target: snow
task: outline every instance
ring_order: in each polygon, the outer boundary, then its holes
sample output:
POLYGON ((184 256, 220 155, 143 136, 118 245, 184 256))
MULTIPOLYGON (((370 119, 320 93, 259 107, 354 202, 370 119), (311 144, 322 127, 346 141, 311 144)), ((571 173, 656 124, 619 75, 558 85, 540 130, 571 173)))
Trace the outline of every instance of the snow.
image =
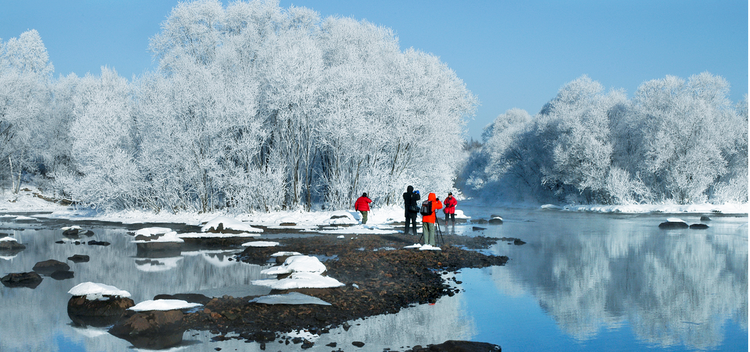
POLYGON ((60 229, 64 231, 73 230, 81 230, 81 227, 76 225, 72 226, 63 227, 60 229))
POLYGON ((17 239, 12 237, 11 237, 7 236, 9 237, 4 237, 0 238, 0 242, 4 241, 11 242, 17 242, 17 239))
POLYGON ((251 300, 248 302, 253 303, 275 305, 281 304, 288 305, 301 305, 305 304, 324 305, 330 306, 331 304, 316 297, 311 296, 296 292, 291 292, 286 294, 270 295, 262 296, 251 300))
POLYGON ((163 300, 150 300, 141 302, 132 307, 129 308, 129 310, 140 312, 141 311, 163 311, 176 310, 189 309, 199 307, 203 304, 195 303, 191 303, 183 300, 165 299, 163 300))
POLYGON ((280 242, 268 241, 250 241, 252 242, 247 242, 242 244, 242 246, 247 247, 271 247, 278 246, 280 242))
POLYGON ((325 266, 317 257, 299 255, 297 256, 292 256, 286 259, 284 263, 280 266, 265 269, 261 271, 262 274, 271 275, 277 275, 293 273, 294 272, 321 273, 325 272, 327 268, 325 266))
POLYGON ((364 225, 358 225, 347 227, 342 227, 334 229, 328 229, 317 231, 322 234, 330 234, 334 235, 347 234, 392 234, 399 233, 399 231, 394 229, 392 226, 384 225, 371 225, 368 224, 364 225))
POLYGON ((290 256, 298 256, 302 255, 302 254, 298 252, 284 251, 280 251, 282 252, 277 252, 272 254, 271 257, 290 256))
POLYGON ((142 235, 146 236, 159 235, 163 235, 168 233, 173 232, 173 230, 169 228, 161 227, 150 227, 146 228, 140 229, 135 232, 135 236, 142 235))
POLYGON ((208 232, 211 228, 216 229, 218 228, 219 224, 222 224, 225 230, 229 230, 245 232, 252 233, 260 233, 264 231, 260 228, 256 228, 242 222, 242 221, 232 218, 221 216, 213 219, 209 221, 202 227, 201 232, 208 232))
POLYGON ((131 296, 129 292, 121 290, 116 287, 109 285, 99 283, 86 282, 76 285, 67 292, 74 296, 86 296, 86 300, 109 300, 109 297, 103 297, 106 296, 127 298, 131 296))
POLYGON ((136 267, 139 271, 148 272, 159 272, 166 271, 177 268, 179 263, 183 258, 182 256, 178 257, 152 258, 136 258, 135 261, 136 267))
POLYGON ((204 232, 200 233, 181 233, 176 236, 183 239, 188 238, 196 239, 197 238, 241 238, 254 237, 258 237, 261 235, 257 233, 249 233, 245 232, 241 233, 215 233, 204 232))
POLYGON ((674 217, 670 218, 667 218, 666 221, 672 223, 686 223, 685 221, 679 218, 675 218, 674 217))
POLYGON ((278 290, 306 288, 331 288, 344 286, 344 284, 333 278, 323 276, 319 274, 306 272, 294 272, 288 277, 280 280, 274 279, 270 279, 254 280, 250 282, 254 285, 265 286, 278 290))
POLYGON ((410 249, 429 250, 438 251, 442 249, 439 247, 426 244, 423 245, 418 243, 415 243, 415 244, 403 247, 405 249, 410 249))
MULTIPOLYGON (((162 243, 182 243, 185 241, 179 237, 177 233, 168 229, 171 232, 167 232, 155 239, 147 240, 135 240, 131 243, 153 243, 157 242, 162 243)), ((157 228, 148 228, 143 230, 152 230, 157 228)), ((136 232, 137 236, 140 232, 136 232)), ((146 234, 149 231, 145 231, 146 234)), ((163 228, 158 228, 160 230, 163 228)), ((152 233, 155 234, 157 233, 152 233)), ((145 235, 148 236, 150 235, 145 235)))

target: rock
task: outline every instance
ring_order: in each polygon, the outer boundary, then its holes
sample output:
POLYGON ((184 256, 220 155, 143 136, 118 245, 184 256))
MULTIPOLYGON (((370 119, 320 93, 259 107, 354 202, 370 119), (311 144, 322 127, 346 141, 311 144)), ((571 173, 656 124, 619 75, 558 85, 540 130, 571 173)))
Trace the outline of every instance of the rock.
POLYGON ((0 278, 0 282, 4 285, 8 287, 25 287, 33 289, 37 287, 43 280, 41 276, 35 272, 29 272, 25 273, 12 273, 0 278))
POLYGON ((197 294, 190 293, 186 294, 173 294, 175 295, 164 294, 156 295, 153 300, 162 300, 166 299, 183 300, 192 303, 198 303, 204 305, 211 301, 211 298, 206 296, 202 294, 197 294))
POLYGON ((50 260, 39 262, 35 264, 32 270, 40 274, 45 275, 50 275, 57 271, 69 271, 70 267, 68 264, 55 260, 51 259, 50 260))
POLYGON ((513 244, 516 245, 522 245, 527 243, 519 239, 514 239, 513 244))
POLYGON ((74 278, 74 272, 65 270, 66 271, 61 270, 60 271, 56 271, 50 274, 49 276, 54 279, 57 280, 62 280, 74 278))
POLYGON ((70 237, 78 237, 79 231, 79 229, 77 228, 69 228, 63 231, 63 236, 70 237))
POLYGON ((89 300, 84 296, 74 296, 69 300, 67 309, 68 315, 73 322, 80 326, 89 326, 102 327, 112 325, 123 316, 127 308, 134 306, 134 302, 131 298, 117 297, 109 297, 109 300, 89 300))
POLYGON ((337 219, 344 219, 349 217, 346 215, 333 215, 329 218, 332 220, 337 219))
POLYGON ((500 346, 488 343, 468 341, 460 341, 450 340, 441 344, 433 345, 428 345, 427 349, 420 346, 416 346, 412 349, 406 352, 419 352, 423 351, 436 352, 491 352, 495 351, 499 352, 502 351, 500 346))
POLYGON ((704 216, 706 215, 702 216, 701 215, 700 221, 711 221, 711 218, 708 216, 704 216))
POLYGON ((659 224, 659 228, 662 229, 685 229, 689 227, 687 223, 682 220, 675 218, 671 218, 666 221, 659 224))
POLYGON ((76 254, 72 256, 67 258, 69 260, 75 263, 87 262, 91 259, 90 258, 88 255, 84 255, 76 254))
POLYGON ((25 245, 21 244, 14 240, 4 240, 0 241, 0 250, 5 251, 11 251, 22 250, 26 248, 25 245))
POLYGON ((503 222, 502 218, 490 218, 492 219, 488 220, 488 223, 491 224, 497 225, 498 224, 503 224, 503 222))
POLYGON ((481 231, 486 230, 486 228, 475 226, 473 226, 472 229, 472 231, 481 231))
POLYGON ((81 234, 79 230, 79 234, 82 235, 89 237, 94 236, 95 233, 94 232, 90 230, 86 230, 86 231, 82 233, 81 234))
POLYGON ((361 348, 365 346, 365 343, 360 341, 354 341, 353 340, 352 345, 356 347, 361 348))
POLYGON ((706 224, 702 224, 698 223, 700 224, 692 224, 688 227, 691 229, 708 229, 709 226, 706 224))
POLYGON ((0 238, 9 237, 10 235, 11 234, 5 233, 0 233, 0 238))
POLYGON ((105 241, 100 241, 92 240, 87 243, 89 245, 110 246, 110 243, 105 241))
POLYGON ((487 220, 483 219, 479 219, 471 221, 474 223, 481 224, 487 224, 488 222, 487 220))
POLYGON ((278 225, 280 226, 296 226, 297 224, 293 222, 283 222, 278 225))
POLYGON ((164 311, 128 312, 123 319, 118 320, 109 331, 113 335, 128 341, 137 348, 156 349, 163 349, 178 345, 182 342, 182 337, 185 330, 182 323, 184 315, 180 310, 164 311))

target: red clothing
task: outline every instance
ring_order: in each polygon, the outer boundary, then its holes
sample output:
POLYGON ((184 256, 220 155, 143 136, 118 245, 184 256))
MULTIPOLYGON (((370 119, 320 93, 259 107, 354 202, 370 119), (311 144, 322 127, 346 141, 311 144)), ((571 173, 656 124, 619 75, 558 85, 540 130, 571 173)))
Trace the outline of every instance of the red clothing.
POLYGON ((367 197, 361 196, 356 201, 354 207, 355 207, 355 211, 370 211, 370 207, 369 204, 373 201, 367 197))
POLYGON ((433 211, 431 215, 423 215, 422 218, 422 222, 431 223, 435 223, 436 219, 436 211, 443 208, 443 204, 438 200, 437 199, 435 193, 429 193, 428 197, 428 201, 432 201, 432 209, 433 211))
POLYGON ((447 214, 455 214, 455 208, 457 204, 457 199, 452 196, 448 196, 444 201, 445 206, 444 213, 447 214))

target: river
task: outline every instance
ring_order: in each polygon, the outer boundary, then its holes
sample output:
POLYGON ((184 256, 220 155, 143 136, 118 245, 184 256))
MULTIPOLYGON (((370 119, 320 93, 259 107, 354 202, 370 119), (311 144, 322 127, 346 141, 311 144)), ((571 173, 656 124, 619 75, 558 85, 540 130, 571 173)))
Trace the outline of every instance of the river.
MULTIPOLYGON (((648 349, 654 351, 748 351, 748 216, 725 216, 709 213, 708 230, 662 230, 657 227, 666 214, 599 214, 537 209, 510 209, 467 206, 462 211, 476 220, 498 214, 504 218, 503 225, 463 224, 441 229, 469 236, 512 237, 525 241, 522 246, 501 240, 486 252, 510 257, 506 266, 463 270, 449 275, 459 281, 460 294, 442 297, 435 305, 417 305, 392 314, 354 321, 350 329, 335 328, 330 333, 311 337, 316 345, 309 351, 352 350, 372 351, 399 350, 452 340, 471 340, 498 344, 506 351, 628 351, 648 349), (364 348, 353 347, 354 340, 366 343, 364 348)), ((232 256, 241 250, 195 250, 164 258, 147 258, 138 253, 129 233, 135 226, 53 220, 31 218, 0 217, 0 232, 11 234, 28 248, 14 255, 0 255, 0 274, 30 271, 36 262, 51 259, 67 262, 75 274, 72 279, 58 280, 46 277, 36 289, 0 287, 0 351, 122 351, 134 349, 128 342, 107 334, 106 330, 74 327, 66 313, 69 289, 82 281, 100 282, 129 291, 136 302, 151 299, 157 294, 200 292, 209 296, 265 294, 267 289, 250 285, 251 280, 262 278, 260 266, 236 262, 232 256), (82 239, 111 242, 105 246, 55 242, 63 239, 61 227, 76 224, 95 233, 82 239), (90 255, 90 262, 74 263, 65 259, 75 254, 90 255)), ((183 344, 174 351, 261 351, 259 344, 235 340, 214 342, 210 332, 186 331, 183 344)), ((269 343, 266 351, 299 351, 302 345, 269 343)), ((689 223, 700 223, 700 215, 677 215, 689 223)))

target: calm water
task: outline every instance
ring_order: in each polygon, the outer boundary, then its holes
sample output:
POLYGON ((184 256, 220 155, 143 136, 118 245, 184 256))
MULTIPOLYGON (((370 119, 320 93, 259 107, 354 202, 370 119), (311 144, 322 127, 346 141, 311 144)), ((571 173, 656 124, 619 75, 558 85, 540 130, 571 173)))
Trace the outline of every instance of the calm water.
MULTIPOLYGON (((635 350, 672 351, 701 350, 748 351, 748 218, 713 216, 708 230, 661 230, 657 227, 666 215, 607 215, 538 210, 485 209, 460 206, 467 215, 478 218, 500 213, 505 219, 504 225, 481 225, 485 231, 473 231, 471 225, 456 225, 455 232, 469 236, 516 237, 528 243, 519 247, 502 241, 488 251, 511 257, 507 266, 462 270, 455 275, 464 291, 452 297, 444 297, 435 304, 410 307, 398 313, 355 321, 347 332, 340 328, 318 337, 311 351, 331 351, 325 345, 333 341, 344 350, 381 351, 385 348, 398 349, 459 339, 489 342, 501 345, 504 351, 631 351, 635 350), (352 346, 352 341, 366 342, 363 350, 352 346)), ((0 218, 0 232, 11 233, 28 248, 14 256, 0 257, 0 274, 30 271, 36 262, 53 258, 68 263, 76 277, 59 281, 46 277, 36 289, 0 287, 0 351, 133 351, 132 345, 99 329, 73 328, 66 312, 69 289, 80 282, 91 281, 113 285, 130 292, 137 303, 161 293, 201 292, 210 296, 264 294, 268 289, 251 286, 249 281, 260 278, 262 267, 228 260, 236 251, 193 251, 169 258, 140 258, 125 228, 81 225, 97 233, 92 239, 111 242, 109 247, 53 243, 63 238, 60 228, 71 222, 16 222, 8 218, 0 218), (88 263, 73 263, 65 259, 74 254, 86 254, 92 258, 88 263)), ((260 345, 242 341, 210 342, 210 333, 189 331, 184 334, 184 345, 173 349, 183 351, 260 351, 260 345)), ((299 351, 301 346, 269 343, 266 351, 299 351)), ((699 223, 699 216, 679 216, 689 223, 699 223)))

